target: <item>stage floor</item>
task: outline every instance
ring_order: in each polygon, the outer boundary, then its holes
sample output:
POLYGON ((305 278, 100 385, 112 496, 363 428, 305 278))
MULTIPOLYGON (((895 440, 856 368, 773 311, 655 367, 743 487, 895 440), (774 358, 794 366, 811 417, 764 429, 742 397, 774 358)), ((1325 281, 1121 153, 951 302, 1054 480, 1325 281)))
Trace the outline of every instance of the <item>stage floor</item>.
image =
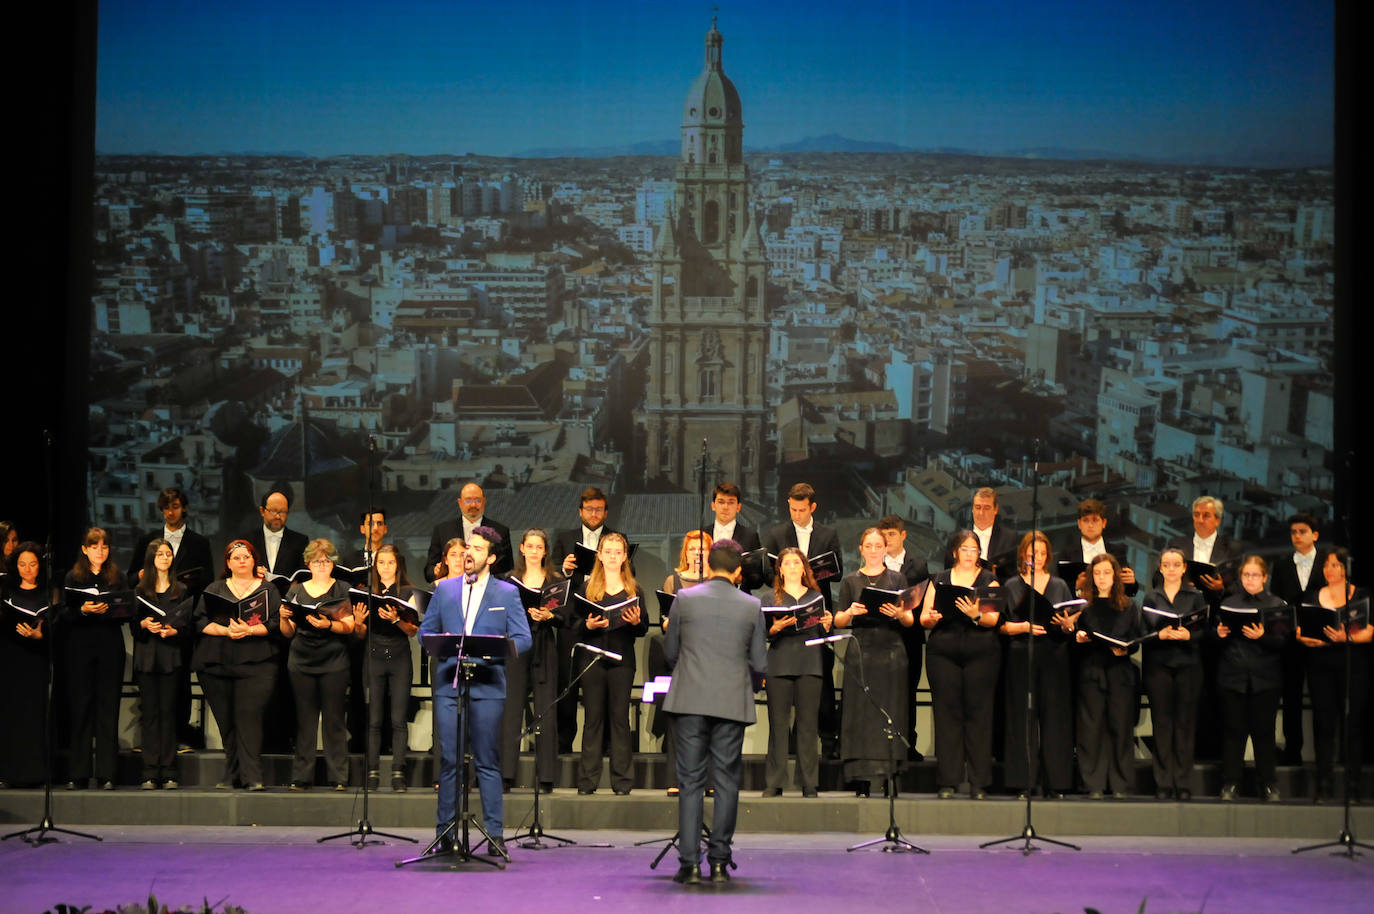
MULTIPOLYGON (((1374 895, 1374 854, 1350 859, 1324 851, 1292 856, 1292 840, 1083 837, 1081 853, 1050 847, 1025 857, 1016 849, 978 850, 976 838, 907 836, 932 850, 930 856, 844 850, 857 836, 846 833, 737 835, 735 880, 724 886, 681 887, 670 881, 677 864, 672 853, 656 869, 649 869, 660 845, 635 847, 644 832, 569 831, 577 846, 532 851, 510 844, 512 862, 504 872, 473 864, 457 869, 431 861, 399 869, 394 862, 416 852, 414 845, 391 842, 359 850, 343 842, 317 845, 318 827, 89 827, 103 842, 63 837, 60 843, 33 848, 15 839, 0 843, 0 866, 6 874, 0 900, 2 912, 44 912, 60 902, 101 911, 155 896, 169 906, 229 903, 252 914, 327 910, 331 913, 449 911, 459 898, 465 909, 625 912, 718 911, 798 914, 814 911, 1063 912, 1245 912, 1368 912, 1374 895)), ((399 832, 426 841, 432 831, 410 828, 399 832)))

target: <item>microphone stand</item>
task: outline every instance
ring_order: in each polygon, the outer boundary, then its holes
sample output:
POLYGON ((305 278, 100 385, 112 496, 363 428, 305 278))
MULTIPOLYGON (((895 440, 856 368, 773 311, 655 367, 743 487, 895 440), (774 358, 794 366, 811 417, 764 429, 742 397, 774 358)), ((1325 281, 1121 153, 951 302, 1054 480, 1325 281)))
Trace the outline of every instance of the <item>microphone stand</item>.
MULTIPOLYGON (((539 782, 536 772, 534 796, 533 821, 524 833, 517 832, 510 840, 514 843, 526 838, 531 839, 520 844, 521 848, 538 850, 551 849, 542 843, 541 839, 547 838, 565 845, 574 845, 579 843, 571 839, 545 832, 542 823, 539 782)), ((571 692, 583 675, 602 659, 602 654, 593 653, 592 660, 574 675, 561 693, 542 709, 540 709, 531 723, 521 734, 521 739, 534 734, 537 739, 541 732, 540 724, 549 711, 553 709, 571 692)))
POLYGON ((889 803, 889 825, 883 836, 847 847, 845 851, 850 852, 876 845, 882 845, 881 850, 887 853, 909 853, 930 854, 929 850, 906 839, 896 823, 895 815, 896 779, 898 762, 896 744, 899 739, 909 750, 910 746, 903 734, 899 732, 888 711, 872 694, 863 671, 862 648, 857 638, 851 633, 848 638, 856 654, 855 670, 862 691, 874 708, 883 716, 885 723, 884 727, 888 748, 888 766, 885 778, 889 803))
MULTIPOLYGON (((103 842, 99 836, 55 826, 52 812, 53 766, 53 706, 55 679, 55 632, 58 616, 65 607, 65 602, 54 602, 50 606, 48 623, 44 637, 47 642, 47 679, 45 697, 43 752, 45 773, 43 816, 39 823, 33 827, 4 835, 2 840, 19 837, 34 847, 59 840, 50 834, 57 833, 103 842)), ((43 433, 45 474, 47 487, 47 535, 45 541, 45 573, 48 599, 52 601, 55 595, 53 553, 53 530, 55 521, 53 473, 53 444, 51 430, 45 429, 43 433)))
MULTIPOLYGON (((376 552, 378 545, 373 541, 372 478, 376 448, 375 438, 370 435, 365 490, 366 500, 364 504, 367 532, 365 540, 365 553, 367 569, 365 588, 365 602, 368 621, 374 619, 373 569, 376 563, 376 552)), ((328 835, 317 839, 317 844, 342 838, 350 838, 355 849, 363 849, 366 845, 384 843, 379 840, 368 840, 374 835, 379 837, 418 843, 417 839, 397 834, 379 831, 373 828, 369 816, 369 776, 365 768, 362 795, 363 807, 361 816, 354 828, 347 832, 328 835)), ((370 681, 367 671, 371 664, 372 630, 373 625, 369 624, 364 636, 364 705, 371 710, 370 681)), ((366 734, 364 756, 366 761, 366 734)), ((393 758, 397 749, 393 746, 393 758)))
MULTIPOLYGON (((1037 771, 1035 746, 1042 746, 1042 735, 1037 727, 1034 699, 1035 690, 1034 659, 1036 638, 1033 617, 1035 569, 1035 541, 1033 536, 1027 563, 1031 580, 1022 603, 1024 617, 1032 627, 1027 634, 1025 732, 1025 752, 1027 783, 1025 793, 1025 819, 1023 828, 1019 834, 980 844, 980 849, 1023 840, 1021 851, 1024 857, 1038 849, 1031 842, 1040 841, 1078 851, 1080 847, 1068 842, 1040 836, 1033 826, 1033 799, 1035 788, 1033 773, 1037 771)), ((1039 512, 1038 493, 1039 474, 1038 467, 1040 441, 1037 437, 1033 442, 1032 481, 1032 532, 1038 531, 1039 512)))

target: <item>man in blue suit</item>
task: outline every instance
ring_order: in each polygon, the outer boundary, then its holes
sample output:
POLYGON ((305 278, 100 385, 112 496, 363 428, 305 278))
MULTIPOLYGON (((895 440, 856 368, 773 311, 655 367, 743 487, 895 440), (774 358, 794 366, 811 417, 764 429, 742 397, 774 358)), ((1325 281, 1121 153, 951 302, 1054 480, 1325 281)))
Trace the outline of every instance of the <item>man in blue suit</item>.
POLYGON ((664 642, 665 659, 672 670, 672 680, 663 710, 675 716, 680 791, 678 841, 680 868, 673 880, 687 885, 700 883, 699 850, 708 753, 716 799, 708 854, 711 882, 728 882, 732 840, 737 817, 743 738, 746 726, 755 722, 753 675, 761 678, 766 671, 766 649, 760 600, 737 589, 741 574, 741 551, 737 542, 727 539, 714 543, 708 554, 709 581, 679 591, 672 606, 664 642))
MULTIPOLYGON (((422 634, 458 633, 505 636, 512 642, 515 654, 526 652, 532 644, 528 622, 516 586, 493 577, 490 573, 502 546, 502 536, 490 527, 477 527, 468 541, 464 555, 464 576, 439 582, 420 628, 422 634)), ((503 837, 503 802, 499 742, 505 696, 505 665, 483 661, 476 666, 469 690, 471 715, 468 724, 483 812, 483 825, 491 839, 488 854, 505 857, 503 837)), ((456 810, 455 774, 461 757, 458 741, 458 691, 454 683, 457 660, 449 657, 439 665, 433 685, 441 751, 441 760, 436 828, 441 834, 454 819, 456 810)), ((452 850, 452 839, 445 841, 445 850, 452 850)))

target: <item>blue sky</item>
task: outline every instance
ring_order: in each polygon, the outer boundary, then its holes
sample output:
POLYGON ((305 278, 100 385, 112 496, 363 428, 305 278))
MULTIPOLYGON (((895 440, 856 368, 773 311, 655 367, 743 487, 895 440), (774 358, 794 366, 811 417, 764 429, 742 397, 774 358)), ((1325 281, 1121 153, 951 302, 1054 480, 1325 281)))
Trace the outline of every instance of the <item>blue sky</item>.
MULTIPOLYGON (((725 68, 743 98, 746 147, 767 146, 827 133, 916 147, 953 146, 987 152, 1045 146, 1178 159, 1307 164, 1331 160, 1333 119, 1332 3, 1157 0, 1137 3, 1041 2, 760 2, 720 4, 725 68)), ((314 154, 444 153, 515 154, 537 147, 588 147, 676 138, 684 93, 699 70, 713 6, 596 0, 476 2, 304 2, 111 0, 100 5, 96 148, 102 153, 296 151, 314 154)))

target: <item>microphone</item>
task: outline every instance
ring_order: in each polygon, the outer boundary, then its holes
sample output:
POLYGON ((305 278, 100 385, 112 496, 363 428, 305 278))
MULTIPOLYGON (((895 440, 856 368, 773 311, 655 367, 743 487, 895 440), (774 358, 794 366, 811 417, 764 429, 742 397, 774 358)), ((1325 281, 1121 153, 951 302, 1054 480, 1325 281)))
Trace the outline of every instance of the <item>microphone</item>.
POLYGON ((842 632, 826 636, 809 639, 804 642, 805 646, 811 646, 828 643, 834 643, 852 638, 853 632, 842 632))
POLYGON ((603 649, 584 642, 576 642, 573 649, 581 648, 595 655, 601 656, 613 661, 620 662, 624 656, 618 653, 603 649))

